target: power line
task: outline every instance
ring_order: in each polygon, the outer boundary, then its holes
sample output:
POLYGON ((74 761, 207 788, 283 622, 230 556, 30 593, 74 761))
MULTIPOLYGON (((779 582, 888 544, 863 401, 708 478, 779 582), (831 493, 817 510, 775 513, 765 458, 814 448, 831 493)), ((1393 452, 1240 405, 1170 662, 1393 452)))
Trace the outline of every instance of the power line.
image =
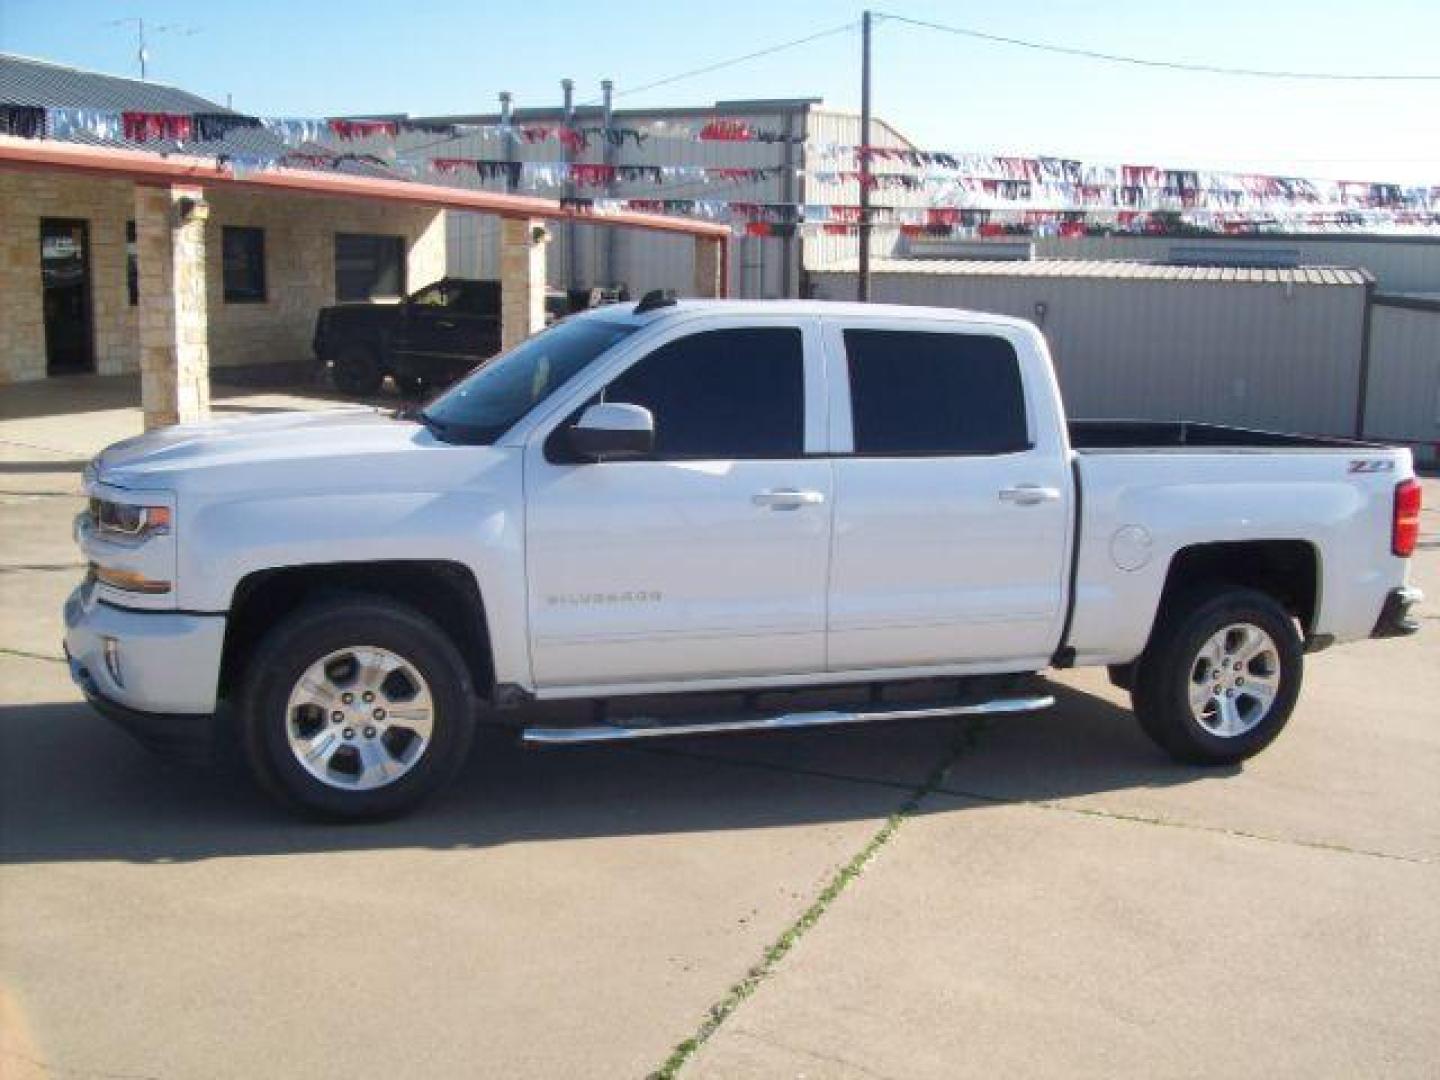
POLYGON ((1357 81, 1395 82, 1404 81, 1440 81, 1440 74, 1380 73, 1335 73, 1257 69, 1152 59, 1051 44, 990 33, 968 28, 946 25, 889 13, 875 12, 878 18, 993 43, 1093 60, 1184 72, 1279 79, 1346 82, 1357 81))
MULTIPOLYGON (((858 22, 853 21, 810 34, 806 36, 683 72, 631 88, 616 90, 614 97, 636 94, 687 79, 721 70, 739 64, 794 48, 818 40, 855 29, 858 22)), ((596 104, 594 100, 586 105, 596 104)))

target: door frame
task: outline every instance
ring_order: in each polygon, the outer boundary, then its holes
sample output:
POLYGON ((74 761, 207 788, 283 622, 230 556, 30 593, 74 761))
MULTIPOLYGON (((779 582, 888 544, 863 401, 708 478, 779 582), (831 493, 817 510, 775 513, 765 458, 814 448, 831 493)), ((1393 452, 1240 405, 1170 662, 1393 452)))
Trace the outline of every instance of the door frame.
MULTIPOLYGON (((802 454, 793 460, 810 468, 828 467, 829 388, 819 318, 807 313, 780 312, 764 316, 701 312, 661 321, 616 344, 613 349, 505 435, 499 444, 522 447, 528 502, 544 470, 624 468, 644 461, 576 466, 549 462, 546 445, 554 431, 591 397, 634 365, 672 341, 700 333, 730 329, 791 328, 800 331, 804 358, 804 440, 802 454)), ((531 550, 530 515, 526 517, 528 641, 532 681, 537 699, 617 696, 697 690, 723 685, 776 684, 802 680, 824 680, 824 622, 819 623, 820 655, 811 670, 757 672, 724 676, 718 679, 693 676, 632 677, 615 681, 564 683, 542 680, 535 612, 540 600, 533 571, 535 556, 531 550)), ((655 465, 703 468, 724 460, 687 462, 657 461, 655 465)), ((823 612, 824 590, 828 585, 828 540, 820 600, 823 612)), ((833 489, 829 488, 824 511, 827 523, 833 510, 833 489)), ((599 636, 593 644, 598 648, 611 645, 599 636)), ((740 463, 749 466, 764 463, 741 458, 740 463)))
MULTIPOLYGON (((919 312, 912 314, 827 314, 820 319, 830 397, 828 439, 837 463, 835 537, 832 547, 827 642, 832 670, 838 673, 871 668, 847 668, 841 659, 848 647, 838 636, 854 630, 836 629, 836 578, 843 570, 839 549, 848 462, 954 462, 961 471, 980 471, 987 463, 1001 470, 1012 469, 1029 480, 1030 463, 1051 472, 1061 495, 1057 506, 1067 524, 1062 526, 1055 608, 1040 618, 1019 621, 1045 627, 1045 647, 1026 654, 986 655, 982 653, 952 662, 933 659, 914 665, 914 673, 961 674, 1038 670, 1047 666, 1060 640, 1070 584, 1068 573, 1078 536, 1073 523, 1077 491, 1058 386, 1045 358, 1039 331, 987 320, 984 315, 947 318, 919 312), (1010 453, 974 455, 856 455, 854 445, 853 409, 845 331, 849 329, 996 337, 1008 343, 1015 352, 1025 411, 1028 448, 1010 453)), ((1006 620, 989 617, 982 620, 950 619, 936 621, 933 625, 986 633, 989 626, 1000 632, 1006 620)), ((997 502, 996 514, 1009 516, 1015 510, 997 502)))
POLYGON ((45 338, 46 378, 74 374, 94 374, 97 369, 94 320, 95 313, 91 250, 90 219, 46 216, 39 218, 40 267, 42 298, 42 332, 45 338), (84 305, 84 362, 74 369, 57 371, 53 370, 48 322, 44 316, 44 255, 43 248, 47 223, 79 226, 81 231, 81 257, 84 305))

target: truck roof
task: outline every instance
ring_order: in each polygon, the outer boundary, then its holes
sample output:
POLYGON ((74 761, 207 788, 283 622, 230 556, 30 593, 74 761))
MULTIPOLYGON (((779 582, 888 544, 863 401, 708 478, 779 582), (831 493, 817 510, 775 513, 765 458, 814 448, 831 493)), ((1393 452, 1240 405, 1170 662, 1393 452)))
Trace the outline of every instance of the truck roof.
POLYGON ((953 308, 804 299, 798 300, 678 299, 672 303, 636 315, 637 303, 631 302, 603 306, 584 313, 580 317, 613 319, 618 315, 643 326, 678 317, 701 314, 773 316, 780 315, 845 318, 936 320, 1004 326, 1029 330, 1035 328, 1033 323, 1020 318, 953 308))

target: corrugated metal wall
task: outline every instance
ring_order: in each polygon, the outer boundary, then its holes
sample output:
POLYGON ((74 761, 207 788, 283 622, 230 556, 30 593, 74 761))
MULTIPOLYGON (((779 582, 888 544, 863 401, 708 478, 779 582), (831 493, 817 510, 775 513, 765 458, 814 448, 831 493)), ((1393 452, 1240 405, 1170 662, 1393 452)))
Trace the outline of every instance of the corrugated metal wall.
POLYGON ((1440 238, 1420 238, 1416 237, 1307 239, 1275 236, 1259 240, 1217 237, 1177 238, 1119 237, 1045 238, 1035 239, 1036 258, 1102 259, 1166 261, 1173 247, 1234 249, 1238 254, 1254 254, 1267 249, 1298 253, 1300 265, 1361 267, 1371 272, 1383 292, 1440 294, 1440 238))
MULTIPOLYGON (((1364 287, 1131 281, 1088 278, 1008 278, 886 273, 873 277, 872 294, 876 301, 961 308, 1018 316, 1041 324, 1052 349, 1068 410, 1076 417, 1114 418, 1193 419, 1288 431, 1353 436, 1366 298, 1364 287)), ((814 276, 823 296, 853 298, 854 274, 817 272, 814 276)))
MULTIPOLYGON (((693 242, 689 237, 578 224, 558 224, 546 257, 551 285, 561 288, 625 283, 635 295, 654 288, 673 288, 686 295, 693 288, 693 242)), ((804 147, 754 142, 697 141, 654 135, 638 148, 629 141, 615 154, 615 164, 670 165, 739 168, 782 166, 789 159, 795 169, 803 167, 804 147)), ((738 236, 731 242, 731 295, 771 299, 794 293, 798 278, 799 238, 788 245, 783 238, 738 236)), ((578 196, 780 202, 796 200, 800 180, 774 173, 759 181, 676 182, 663 184, 617 183, 612 191, 594 188, 576 190, 578 196)), ((498 276, 498 222, 479 214, 450 213, 448 229, 449 272, 456 276, 491 278, 498 276)), ((494 136, 472 135, 421 151, 421 138, 399 148, 401 155, 499 159, 503 156, 503 143, 494 136)), ((797 136, 804 132, 804 109, 757 112, 727 108, 714 113, 729 119, 743 119, 764 130, 784 131, 788 120, 797 136)), ((528 145, 520 141, 513 156, 519 161, 554 162, 562 156, 555 142, 528 145)), ((446 176, 442 182, 504 191, 504 182, 463 175, 446 176)), ((655 119, 673 119, 675 114, 662 112, 653 118, 631 112, 616 121, 618 126, 643 126, 655 119)), ((598 163, 605 159, 599 140, 575 160, 598 163)), ((584 126, 598 125, 599 117, 587 109, 577 122, 584 126)), ((558 198, 561 188, 541 189, 533 193, 558 198)))
MULTIPOLYGON (((830 156, 823 151, 828 146, 853 147, 861 142, 860 119, 857 115, 812 108, 807 115, 807 170, 811 173, 819 171, 852 171, 857 169, 853 154, 830 156)), ((858 238, 853 235, 821 235, 807 235, 803 242, 804 266, 812 269, 858 259, 858 238)), ((860 197, 858 182, 821 183, 807 175, 802 201, 815 204, 857 205, 860 197)), ((924 190, 909 191, 895 189, 871 192, 874 205, 924 206, 928 203, 924 190)), ((886 147, 914 148, 914 144, 884 121, 872 117, 871 145, 886 147)), ((872 231, 872 253, 876 258, 889 256, 898 244, 899 234, 896 228, 877 225, 872 231)), ((872 164, 873 171, 912 171, 903 166, 877 161, 872 164)))
POLYGON ((1440 304, 1425 306, 1396 305, 1380 300, 1371 308, 1370 373, 1366 413, 1366 433, 1370 438, 1411 442, 1418 458, 1433 462, 1440 458, 1440 304))

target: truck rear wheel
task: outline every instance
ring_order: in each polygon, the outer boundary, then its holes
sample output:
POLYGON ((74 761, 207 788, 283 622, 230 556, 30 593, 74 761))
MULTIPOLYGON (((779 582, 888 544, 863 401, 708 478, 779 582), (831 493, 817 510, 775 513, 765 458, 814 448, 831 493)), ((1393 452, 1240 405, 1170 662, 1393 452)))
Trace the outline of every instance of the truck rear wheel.
POLYGON ((334 357, 333 364, 333 378, 338 389, 345 393, 360 396, 369 396, 375 394, 381 386, 384 374, 376 351, 371 347, 356 343, 340 346, 334 357))
POLYGON ((1289 614, 1272 597, 1252 589, 1228 588, 1219 594, 1189 594, 1162 613, 1155 634, 1137 665, 1132 696, 1135 713, 1145 732, 1177 761, 1205 765, 1233 764, 1257 754, 1277 737, 1286 724, 1299 695, 1303 671, 1302 641, 1289 614))
POLYGON ((321 817, 356 820, 391 817, 409 810, 447 784, 465 760, 473 732, 473 697, 468 670, 451 640, 428 619, 403 605, 364 597, 321 602, 301 608, 267 634, 249 663, 243 686, 240 714, 247 758, 261 786, 285 805, 321 817))

